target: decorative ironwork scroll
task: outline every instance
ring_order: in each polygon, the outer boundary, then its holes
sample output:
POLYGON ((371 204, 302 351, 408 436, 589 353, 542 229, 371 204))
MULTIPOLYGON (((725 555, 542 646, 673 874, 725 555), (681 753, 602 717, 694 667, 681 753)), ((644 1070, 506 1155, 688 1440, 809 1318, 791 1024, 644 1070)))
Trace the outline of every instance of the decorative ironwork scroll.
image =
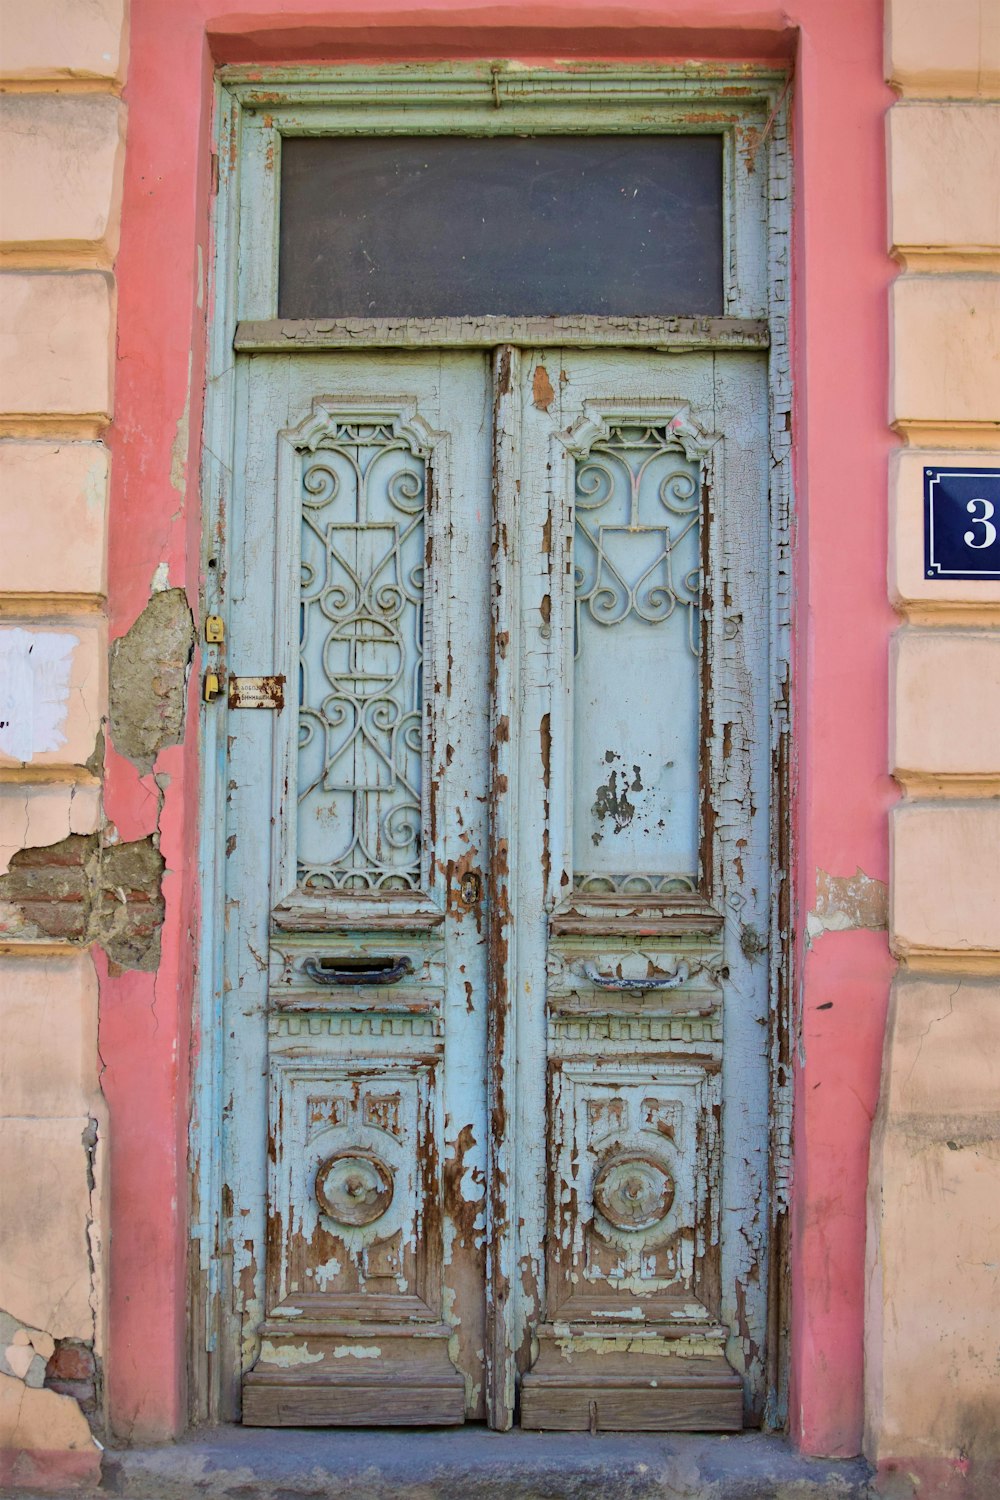
POLYGON ((604 872, 576 871, 574 877, 574 889, 584 894, 636 896, 679 896, 697 893, 697 883, 692 876, 674 874, 662 875, 641 873, 619 874, 604 872))
POLYGON ((427 482, 426 449, 392 417, 326 414, 325 428, 301 463, 300 702, 299 718, 297 879, 300 890, 311 892, 415 889, 420 884, 424 621, 424 520, 427 482))
POLYGON ((583 419, 571 435, 576 456, 574 483, 574 835, 577 890, 597 894, 663 895, 693 890, 697 876, 698 692, 700 646, 702 457, 707 445, 685 416, 631 416, 583 419))
POLYGON ((689 648, 697 656, 701 565, 698 546, 700 492, 698 468, 679 451, 667 424, 618 423, 610 426, 607 438, 597 440, 576 467, 574 564, 576 623, 575 652, 580 654, 580 613, 585 610, 597 624, 618 625, 633 616, 649 624, 660 624, 678 612, 686 618, 689 648))

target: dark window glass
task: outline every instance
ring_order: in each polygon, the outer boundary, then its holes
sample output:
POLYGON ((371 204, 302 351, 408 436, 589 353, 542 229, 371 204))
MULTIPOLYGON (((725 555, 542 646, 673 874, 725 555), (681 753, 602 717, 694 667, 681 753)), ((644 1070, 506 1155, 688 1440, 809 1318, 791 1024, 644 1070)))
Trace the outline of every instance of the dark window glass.
POLYGON ((469 138, 459 137, 285 138, 282 152, 279 315, 287 318, 480 315, 716 315, 723 311, 722 200, 722 137, 704 136, 469 138))

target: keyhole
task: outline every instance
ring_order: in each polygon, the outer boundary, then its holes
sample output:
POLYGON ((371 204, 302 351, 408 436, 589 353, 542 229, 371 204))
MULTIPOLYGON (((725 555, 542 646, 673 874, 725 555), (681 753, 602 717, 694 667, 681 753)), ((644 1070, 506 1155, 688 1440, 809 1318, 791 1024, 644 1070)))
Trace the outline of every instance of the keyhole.
POLYGON ((465 907, 470 908, 478 904, 481 897, 482 887, 481 878, 477 872, 467 872, 461 877, 459 889, 461 902, 465 907))

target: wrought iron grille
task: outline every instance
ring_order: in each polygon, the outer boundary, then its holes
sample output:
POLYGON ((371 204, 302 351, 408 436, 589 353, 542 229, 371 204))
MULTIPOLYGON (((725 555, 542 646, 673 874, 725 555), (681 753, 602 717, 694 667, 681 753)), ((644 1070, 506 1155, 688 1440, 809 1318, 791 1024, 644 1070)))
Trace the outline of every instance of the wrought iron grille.
POLYGON ((317 449, 303 460, 301 480, 300 687, 298 770, 298 885, 306 892, 414 889, 420 884, 424 621, 424 524, 427 467, 390 421, 344 419, 336 422, 317 449))
POLYGON ((574 594, 575 843, 581 868, 574 873, 574 888, 592 894, 663 895, 695 889, 697 809, 692 790, 697 780, 699 615, 702 586, 700 464, 686 455, 669 423, 631 419, 609 423, 575 467, 574 594), (608 629, 624 633, 617 650, 609 648, 608 629))

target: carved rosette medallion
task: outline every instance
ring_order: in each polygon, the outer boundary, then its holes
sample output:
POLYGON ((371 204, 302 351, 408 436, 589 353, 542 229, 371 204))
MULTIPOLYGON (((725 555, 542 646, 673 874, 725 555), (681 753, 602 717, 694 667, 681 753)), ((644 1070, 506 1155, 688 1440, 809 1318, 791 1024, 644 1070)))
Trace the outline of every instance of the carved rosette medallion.
POLYGON ((321 1211, 330 1218, 343 1225, 359 1227, 371 1224, 385 1213, 393 1199, 393 1172, 377 1156, 361 1151, 345 1151, 326 1158, 319 1163, 316 1176, 315 1195, 321 1211))
POLYGON ((594 1203, 599 1213, 616 1229, 641 1231, 651 1228, 665 1218, 674 1200, 675 1188, 673 1178, 665 1166, 653 1158, 637 1155, 618 1155, 605 1161, 599 1169, 594 1182, 594 1203))

